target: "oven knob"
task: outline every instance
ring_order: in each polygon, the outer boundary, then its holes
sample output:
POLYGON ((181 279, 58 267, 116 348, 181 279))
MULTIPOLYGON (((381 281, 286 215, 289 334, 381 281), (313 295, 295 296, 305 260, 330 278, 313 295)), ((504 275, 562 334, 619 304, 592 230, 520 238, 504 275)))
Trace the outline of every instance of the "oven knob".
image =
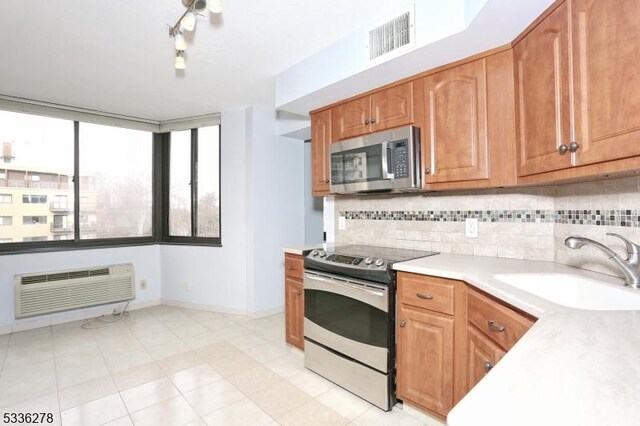
POLYGON ((319 256, 322 258, 326 256, 326 252, 322 250, 319 251, 319 256))
POLYGON ((380 267, 382 267, 384 264, 384 260, 382 259, 377 259, 375 262, 375 266, 380 267))
POLYGON ((366 258, 365 259, 365 264, 370 265, 373 263, 373 258, 369 257, 368 257, 366 258))
POLYGON ((319 253, 318 250, 314 250, 311 252, 311 256, 316 257, 317 257, 319 253))

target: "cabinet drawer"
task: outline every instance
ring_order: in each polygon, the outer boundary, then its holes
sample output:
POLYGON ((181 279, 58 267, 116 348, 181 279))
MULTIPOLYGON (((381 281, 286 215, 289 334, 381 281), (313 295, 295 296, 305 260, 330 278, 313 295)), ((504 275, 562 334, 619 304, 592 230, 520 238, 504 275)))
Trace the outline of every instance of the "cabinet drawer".
POLYGON ((300 255, 295 255, 286 253, 285 256, 285 275, 288 277, 294 278, 302 280, 303 278, 303 268, 304 270, 303 261, 303 257, 300 255))
POLYGON ((399 273, 398 291, 399 303, 405 304, 438 312, 450 315, 454 315, 454 285, 451 281, 440 278, 428 276, 405 273, 399 273))
POLYGON ((468 320, 492 340, 503 348, 508 351, 526 332, 533 324, 532 320, 470 288, 468 294, 468 320))

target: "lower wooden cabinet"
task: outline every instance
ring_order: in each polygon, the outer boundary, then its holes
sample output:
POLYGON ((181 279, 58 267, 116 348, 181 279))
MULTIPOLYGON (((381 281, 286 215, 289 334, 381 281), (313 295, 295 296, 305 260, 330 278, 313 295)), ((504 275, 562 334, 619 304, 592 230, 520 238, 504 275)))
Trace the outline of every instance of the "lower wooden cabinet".
POLYGON ((302 256, 287 254, 285 264, 285 339, 287 343, 300 349, 304 349, 304 332, 303 328, 304 308, 304 296, 302 276, 302 270, 295 267, 298 265, 302 266, 302 256))
POLYGON ((398 347, 397 392, 401 399, 410 401, 445 416, 453 405, 454 338, 454 320, 453 316, 432 312, 402 304, 399 308, 397 341, 398 347))
POLYGON ((506 352, 497 345, 473 326, 469 325, 467 329, 467 392, 477 384, 495 365, 505 354, 506 352))

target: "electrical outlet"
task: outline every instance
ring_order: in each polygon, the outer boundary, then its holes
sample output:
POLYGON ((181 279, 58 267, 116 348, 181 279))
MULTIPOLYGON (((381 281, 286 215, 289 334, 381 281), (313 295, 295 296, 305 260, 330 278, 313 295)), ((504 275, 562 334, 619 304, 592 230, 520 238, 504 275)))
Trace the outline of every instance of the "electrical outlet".
POLYGON ((465 221, 465 236, 469 238, 478 238, 478 219, 476 218, 467 218, 465 221))
POLYGON ((344 216, 340 216, 338 219, 338 229, 341 230, 345 230, 346 228, 346 219, 344 216))
POLYGON ((183 289, 188 292, 190 291, 190 286, 189 282, 185 282, 187 281, 183 282, 183 289))
POLYGON ((147 289, 147 280, 141 280, 140 283, 140 289, 145 290, 147 289))

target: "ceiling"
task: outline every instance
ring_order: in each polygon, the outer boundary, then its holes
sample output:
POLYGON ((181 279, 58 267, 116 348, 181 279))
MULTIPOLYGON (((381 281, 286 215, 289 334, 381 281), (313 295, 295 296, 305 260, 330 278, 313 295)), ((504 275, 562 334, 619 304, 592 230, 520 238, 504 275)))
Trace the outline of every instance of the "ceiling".
POLYGON ((224 14, 217 20, 205 10, 200 18, 195 32, 185 34, 189 45, 186 55, 187 69, 179 72, 173 67, 174 53, 172 40, 168 36, 168 24, 173 24, 184 10, 180 0, 58 0, 33 3, 22 0, 1 0, 0 5, 0 22, 5 39, 5 47, 0 65, 0 94, 159 121, 208 114, 253 104, 273 105, 273 79, 275 75, 330 45, 357 29, 371 24, 397 9, 397 2, 385 0, 322 0, 314 1, 288 0, 224 0, 224 14))

